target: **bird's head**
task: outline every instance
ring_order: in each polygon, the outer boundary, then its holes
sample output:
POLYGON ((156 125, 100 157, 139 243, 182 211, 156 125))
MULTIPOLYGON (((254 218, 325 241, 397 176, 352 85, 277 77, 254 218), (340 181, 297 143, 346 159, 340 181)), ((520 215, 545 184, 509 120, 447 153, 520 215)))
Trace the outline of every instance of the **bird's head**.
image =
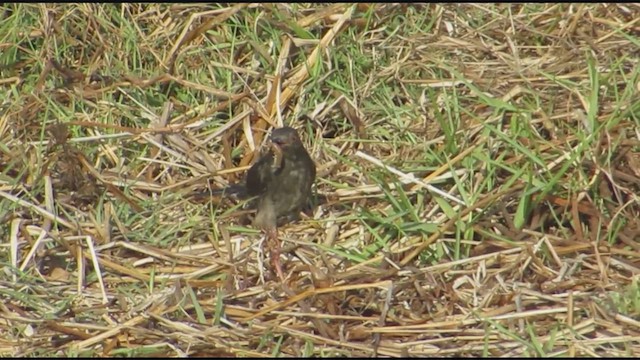
POLYGON ((297 147, 303 145, 296 130, 290 127, 282 127, 282 128, 273 129, 270 139, 273 145, 276 146, 282 150, 289 148, 297 147))

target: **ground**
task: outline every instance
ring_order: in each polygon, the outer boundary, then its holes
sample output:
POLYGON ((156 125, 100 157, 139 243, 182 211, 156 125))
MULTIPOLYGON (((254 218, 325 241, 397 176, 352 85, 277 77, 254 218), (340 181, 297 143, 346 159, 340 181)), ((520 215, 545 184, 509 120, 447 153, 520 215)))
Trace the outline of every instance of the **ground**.
POLYGON ((640 352, 640 200, 640 6, 636 4, 374 4, 235 4, 2 4, 0 35, 0 247, 0 354, 7 356, 448 356, 638 356, 640 352), (285 125, 297 128, 318 169, 313 204, 298 220, 279 227, 286 281, 276 278, 265 253, 263 232, 251 226, 251 207, 241 198, 218 194, 226 185, 237 184, 266 143, 270 129, 285 125))

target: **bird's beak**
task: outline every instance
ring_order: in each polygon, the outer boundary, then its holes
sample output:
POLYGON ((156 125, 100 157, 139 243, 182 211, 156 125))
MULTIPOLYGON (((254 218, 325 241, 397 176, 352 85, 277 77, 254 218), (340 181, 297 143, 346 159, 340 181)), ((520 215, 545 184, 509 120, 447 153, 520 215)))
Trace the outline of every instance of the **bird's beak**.
POLYGON ((282 145, 277 142, 272 141, 271 144, 271 148, 273 151, 278 153, 282 152, 282 145))
POLYGON ((282 139, 278 138, 273 138, 273 137, 270 139, 273 146, 276 146, 281 149, 285 143, 282 139))
POLYGON ((281 144, 280 144, 276 142, 271 142, 271 148, 275 150, 273 151, 282 151, 282 147, 281 144))

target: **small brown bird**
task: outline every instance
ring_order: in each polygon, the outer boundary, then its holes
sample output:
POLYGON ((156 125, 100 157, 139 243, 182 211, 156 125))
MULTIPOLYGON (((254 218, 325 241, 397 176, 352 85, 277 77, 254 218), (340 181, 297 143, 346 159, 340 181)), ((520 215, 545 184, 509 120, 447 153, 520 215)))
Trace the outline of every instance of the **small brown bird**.
POLYGON ((311 188, 316 176, 315 164, 304 147, 296 130, 290 127, 283 127, 273 130, 270 138, 271 142, 271 149, 265 154, 250 168, 246 175, 245 184, 247 192, 250 196, 257 196, 257 212, 252 224, 265 230, 267 237, 267 241, 271 242, 271 262, 282 281, 284 277, 279 260, 280 248, 277 237, 277 220, 285 216, 290 219, 297 217, 300 211, 308 202, 311 196, 311 188))

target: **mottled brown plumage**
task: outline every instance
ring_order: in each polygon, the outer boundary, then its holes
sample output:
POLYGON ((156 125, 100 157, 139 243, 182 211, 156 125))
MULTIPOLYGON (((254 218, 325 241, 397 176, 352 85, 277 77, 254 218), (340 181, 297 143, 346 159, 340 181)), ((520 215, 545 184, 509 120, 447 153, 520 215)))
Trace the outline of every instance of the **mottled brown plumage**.
POLYGON ((295 129, 287 126, 273 130, 270 138, 272 145, 271 149, 258 160, 249 170, 246 175, 245 184, 247 192, 250 196, 257 196, 257 211, 254 220, 254 225, 265 230, 273 246, 271 255, 272 261, 281 280, 283 276, 279 261, 279 245, 277 241, 277 220, 285 216, 290 218, 298 215, 300 211, 309 201, 311 194, 311 188, 316 176, 315 164, 304 147, 295 129))

